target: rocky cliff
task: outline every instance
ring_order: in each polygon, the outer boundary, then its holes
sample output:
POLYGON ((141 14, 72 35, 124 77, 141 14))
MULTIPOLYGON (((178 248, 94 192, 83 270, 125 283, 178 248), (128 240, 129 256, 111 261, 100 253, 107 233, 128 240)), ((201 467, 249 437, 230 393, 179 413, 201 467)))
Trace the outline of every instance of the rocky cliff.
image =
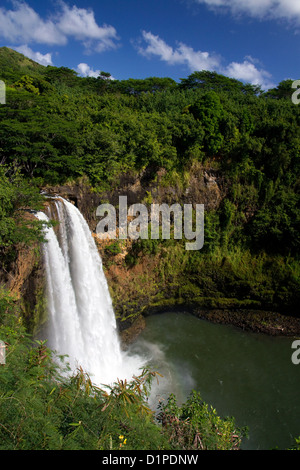
POLYGON ((300 320, 293 315, 287 315, 273 308, 273 304, 262 296, 252 295, 250 288, 245 290, 246 281, 237 280, 230 266, 230 262, 222 258, 217 266, 204 266, 204 275, 194 274, 191 269, 186 277, 186 264, 189 260, 178 244, 157 250, 152 247, 139 251, 131 240, 99 240, 95 232, 98 221, 96 215, 97 206, 105 202, 118 206, 120 195, 127 195, 128 205, 139 203, 149 204, 153 202, 171 204, 176 203, 205 204, 205 211, 214 211, 218 208, 226 196, 228 184, 217 171, 212 168, 195 165, 187 172, 184 178, 175 178, 171 180, 164 170, 159 171, 154 175, 148 170, 137 175, 129 174, 122 176, 116 187, 109 190, 96 192, 83 182, 61 186, 43 188, 46 193, 59 195, 72 201, 79 209, 87 221, 93 234, 103 261, 104 268, 113 301, 119 328, 126 340, 136 336, 144 324, 143 319, 145 315, 171 309, 187 310, 203 318, 207 318, 211 321, 234 324, 242 328, 273 334, 298 334, 300 330, 300 320), (232 292, 227 294, 233 284, 232 292))
POLYGON ((27 330, 35 335, 42 327, 47 318, 46 303, 45 276, 40 247, 38 244, 31 246, 27 246, 21 245, 16 248, 16 258, 9 273, 2 274, 2 282, 9 290, 19 305, 27 330))
MULTIPOLYGON (((117 207, 120 195, 127 195, 128 205, 139 203, 149 204, 153 202, 170 204, 177 203, 204 204, 207 212, 218 210, 226 195, 228 185, 217 171, 197 165, 191 168, 183 178, 170 177, 162 170, 153 175, 143 171, 138 175, 123 175, 116 188, 104 191, 94 191, 83 181, 62 186, 42 188, 44 192, 50 195, 58 195, 72 201, 79 209, 88 223, 102 258, 104 270, 107 278, 120 332, 125 342, 132 341, 144 326, 144 317, 149 314, 162 312, 169 309, 189 311, 198 316, 216 322, 231 323, 242 328, 273 334, 295 335, 300 333, 300 321, 296 314, 288 315, 274 307, 269 298, 270 292, 259 279, 249 279, 234 271, 231 261, 224 256, 216 260, 202 253, 196 253, 193 258, 185 250, 182 244, 176 242, 163 244, 150 241, 144 245, 129 240, 100 240, 95 232, 97 224, 96 209, 102 202, 108 202, 117 207)), ((28 330, 34 333, 42 329, 47 315, 46 310, 45 278, 40 247, 36 244, 32 246, 21 245, 17 248, 16 258, 9 273, 2 273, 2 281, 18 299, 28 330)), ((34 217, 27 212, 26 217, 34 217)))
POLYGON ((112 187, 112 189, 96 192, 90 188, 90 186, 83 181, 74 184, 72 183, 61 186, 49 186, 42 188, 45 193, 51 195, 59 195, 68 199, 74 203, 84 216, 88 223, 92 232, 95 232, 97 222, 96 213, 96 209, 101 203, 108 202, 116 207, 119 205, 119 196, 127 196, 127 200, 128 204, 154 202, 160 204, 165 203, 170 205, 174 203, 185 204, 204 204, 207 211, 218 208, 226 193, 226 184, 221 174, 210 166, 206 167, 199 164, 194 164, 183 178, 173 174, 171 179, 164 169, 159 170, 153 174, 149 168, 138 174, 131 173, 122 175, 116 187, 112 187))

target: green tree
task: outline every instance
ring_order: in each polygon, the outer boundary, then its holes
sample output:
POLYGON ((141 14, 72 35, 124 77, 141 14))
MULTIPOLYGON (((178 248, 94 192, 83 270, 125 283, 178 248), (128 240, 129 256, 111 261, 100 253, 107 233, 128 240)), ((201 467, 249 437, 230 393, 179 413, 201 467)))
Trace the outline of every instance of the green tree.
POLYGON ((44 240, 42 230, 44 223, 39 221, 29 212, 33 209, 40 210, 42 206, 43 199, 39 191, 35 186, 31 186, 17 171, 15 172, 6 167, 0 167, 0 248, 1 270, 6 270, 11 262, 15 259, 16 253, 16 246, 21 244, 25 246, 34 242, 40 242, 44 240))
POLYGON ((204 94, 195 104, 190 107, 190 111, 196 119, 200 122, 204 129, 204 151, 211 156, 219 152, 222 146, 224 138, 220 130, 220 125, 223 118, 223 108, 219 97, 216 92, 212 91, 204 94))
POLYGON ((201 89, 206 91, 225 92, 233 94, 237 94, 256 95, 261 93, 261 90, 259 86, 249 84, 245 84, 242 82, 211 71, 202 70, 194 72, 187 78, 181 79, 180 88, 185 89, 201 89))
POLYGON ((168 436, 170 444, 173 449, 188 450, 235 450, 239 449, 243 439, 246 435, 248 429, 237 429, 233 418, 229 418, 223 419, 219 417, 215 409, 204 402, 198 392, 193 391, 187 401, 181 406, 177 405, 176 396, 172 395, 168 398, 166 405, 161 405, 161 410, 158 418, 162 425, 164 433, 168 436))

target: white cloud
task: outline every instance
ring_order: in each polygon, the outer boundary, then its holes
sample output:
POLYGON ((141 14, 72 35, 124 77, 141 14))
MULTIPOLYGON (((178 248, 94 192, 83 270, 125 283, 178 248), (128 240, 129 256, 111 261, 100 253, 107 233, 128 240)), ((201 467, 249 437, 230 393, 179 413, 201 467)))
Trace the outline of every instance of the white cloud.
POLYGON ((190 70, 212 69, 218 65, 219 59, 211 55, 207 52, 195 51, 190 47, 182 43, 179 43, 177 49, 174 49, 158 36, 154 35, 150 32, 143 31, 143 38, 147 45, 146 49, 140 46, 138 48, 139 53, 147 57, 158 56, 161 60, 166 62, 170 65, 181 65, 179 64, 187 65, 190 70))
POLYGON ((116 43, 113 41, 117 39, 117 33, 114 27, 109 25, 98 26, 95 19, 94 13, 91 9, 79 8, 75 6, 71 8, 63 2, 62 5, 62 14, 60 14, 57 24, 57 27, 64 35, 72 37, 78 40, 83 41, 87 49, 94 48, 99 52, 116 47, 116 43))
MULTIPOLYGON (((255 85, 260 85, 264 90, 275 86, 271 80, 271 75, 263 69, 258 67, 259 61, 249 56, 245 57, 244 62, 232 62, 225 67, 222 65, 223 59, 215 54, 201 51, 195 51, 193 48, 182 43, 178 43, 178 48, 174 49, 158 36, 153 35, 152 33, 143 31, 143 38, 145 46, 138 45, 138 52, 143 55, 149 58, 155 56, 169 65, 186 65, 192 72, 204 70, 215 71, 221 74, 255 85)), ((223 0, 214 0, 216 2, 223 0)))
MULTIPOLYGON (((77 67, 76 72, 80 74, 81 76, 86 77, 92 77, 96 78, 100 75, 102 71, 98 70, 95 70, 85 63, 79 63, 77 67)), ((109 75, 110 76, 106 78, 110 80, 115 80, 115 78, 113 76, 109 75)))
POLYGON ((238 80, 255 85, 260 85, 263 89, 267 89, 275 87, 275 85, 272 81, 271 74, 266 71, 262 69, 258 69, 254 63, 246 59, 242 63, 234 62, 231 63, 221 72, 225 75, 238 80))
POLYGON ((217 57, 207 52, 198 51, 194 51, 194 49, 182 43, 180 43, 178 48, 178 52, 183 60, 183 63, 186 63, 191 70, 212 69, 218 66, 219 60, 217 57))
POLYGON ((300 24, 300 0, 194 0, 200 4, 204 4, 216 10, 228 10, 235 14, 244 14, 261 19, 279 19, 294 20, 300 24))
POLYGON ((50 18, 44 19, 40 17, 38 13, 26 3, 22 3, 17 0, 12 1, 13 9, 9 10, 4 8, 0 8, 0 36, 12 43, 16 43, 29 44, 33 43, 57 45, 66 45, 70 37, 82 42, 87 50, 95 50, 99 52, 116 47, 117 33, 114 27, 109 25, 99 26, 96 21, 93 10, 73 6, 71 7, 62 1, 59 3, 60 9, 50 18))
POLYGON ((39 52, 34 52, 31 48, 26 45, 21 45, 23 46, 15 47, 14 49, 27 57, 44 66, 53 65, 52 58, 52 54, 50 53, 43 54, 39 52))
POLYGON ((7 10, 4 8, 0 8, 0 35, 11 42, 16 43, 33 43, 60 44, 66 44, 67 38, 65 34, 63 34, 51 20, 44 21, 29 5, 17 1, 13 2, 14 10, 7 10))
POLYGON ((77 72, 84 77, 98 77, 100 73, 100 70, 98 70, 94 71, 88 64, 84 63, 80 63, 77 67, 77 72))

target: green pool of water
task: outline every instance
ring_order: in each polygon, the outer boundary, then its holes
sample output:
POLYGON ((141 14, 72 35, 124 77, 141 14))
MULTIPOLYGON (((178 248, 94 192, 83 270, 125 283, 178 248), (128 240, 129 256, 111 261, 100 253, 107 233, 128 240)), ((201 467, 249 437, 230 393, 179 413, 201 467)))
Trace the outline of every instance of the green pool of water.
POLYGON ((222 417, 233 416, 238 426, 249 426, 249 438, 243 441, 242 449, 284 449, 294 445, 294 438, 300 436, 300 365, 293 364, 291 357, 294 351, 292 347, 293 338, 272 337, 245 332, 230 326, 213 324, 188 314, 171 312, 148 317, 146 321, 146 328, 133 346, 134 353, 144 354, 153 370, 158 371, 164 375, 158 386, 153 387, 151 398, 152 407, 160 399, 164 399, 171 393, 176 394, 179 403, 184 401, 193 389, 200 392, 203 400, 212 405, 222 417))

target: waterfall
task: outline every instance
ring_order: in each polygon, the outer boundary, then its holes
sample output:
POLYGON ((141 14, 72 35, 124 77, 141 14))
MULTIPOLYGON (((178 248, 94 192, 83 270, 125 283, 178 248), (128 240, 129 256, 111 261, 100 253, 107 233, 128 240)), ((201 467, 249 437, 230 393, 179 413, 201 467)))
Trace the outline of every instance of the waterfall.
MULTIPOLYGON (((102 266, 102 261, 87 223, 78 209, 71 203, 61 198, 53 198, 59 221, 58 233, 56 234, 53 228, 45 228, 45 237, 47 242, 43 244, 43 251, 47 282, 47 299, 49 316, 47 337, 49 347, 59 355, 66 355, 72 371, 80 366, 90 375, 93 382, 97 384, 110 384, 118 379, 131 379, 142 365, 142 360, 136 356, 130 356, 121 349, 114 312, 106 278, 102 266)), ((39 220, 48 220, 52 216, 39 211, 36 215, 39 220)))

